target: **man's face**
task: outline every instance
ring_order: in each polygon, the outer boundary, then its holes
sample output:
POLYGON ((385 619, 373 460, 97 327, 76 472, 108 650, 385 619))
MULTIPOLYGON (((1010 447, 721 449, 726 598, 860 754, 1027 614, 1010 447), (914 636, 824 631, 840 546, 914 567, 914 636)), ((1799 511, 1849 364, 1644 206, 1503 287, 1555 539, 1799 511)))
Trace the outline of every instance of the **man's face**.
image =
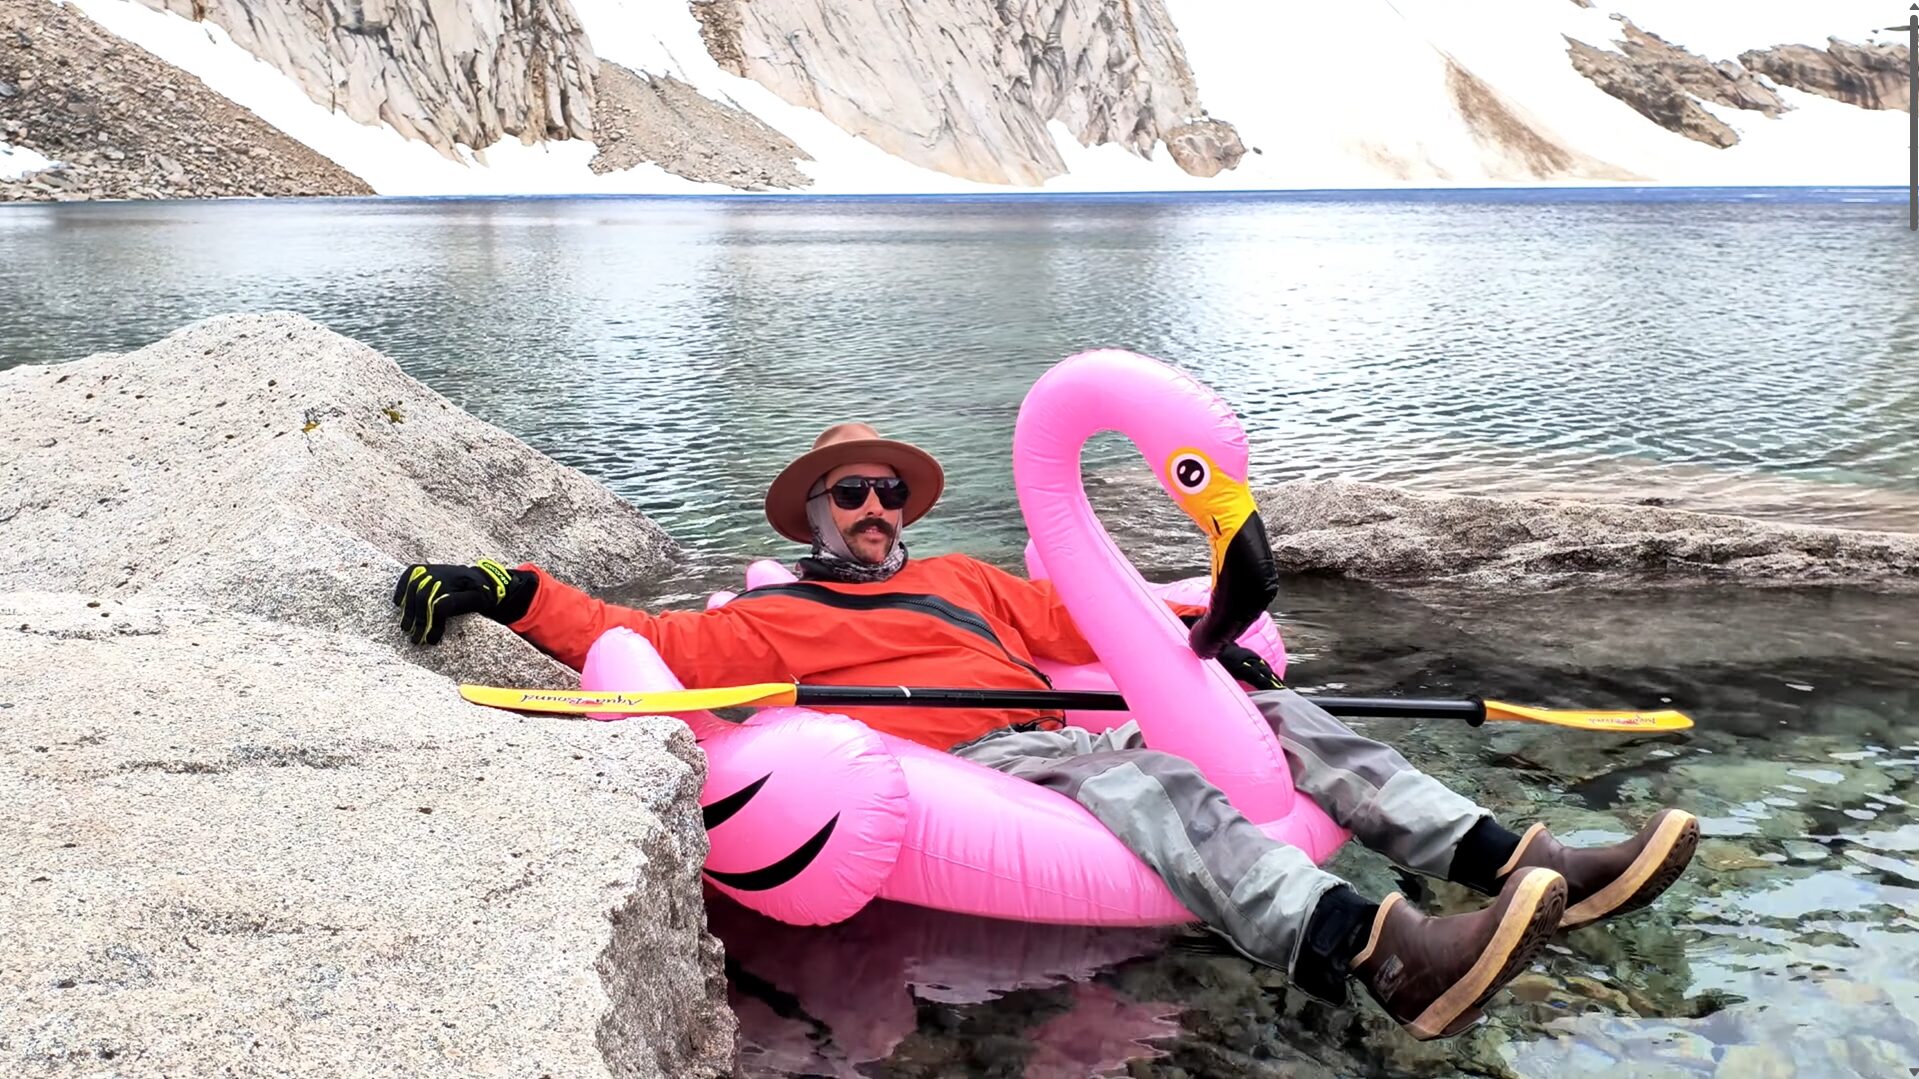
MULTIPOLYGON (((878 564, 884 561, 890 552, 903 523, 903 509, 889 510, 881 506, 876 492, 868 488, 862 502, 853 509, 844 509, 829 492, 825 497, 831 509, 832 519, 855 558, 866 564, 878 564)), ((885 464, 856 464, 843 465, 826 474, 825 481, 829 490, 835 483, 848 478, 897 478, 896 470, 885 464)))

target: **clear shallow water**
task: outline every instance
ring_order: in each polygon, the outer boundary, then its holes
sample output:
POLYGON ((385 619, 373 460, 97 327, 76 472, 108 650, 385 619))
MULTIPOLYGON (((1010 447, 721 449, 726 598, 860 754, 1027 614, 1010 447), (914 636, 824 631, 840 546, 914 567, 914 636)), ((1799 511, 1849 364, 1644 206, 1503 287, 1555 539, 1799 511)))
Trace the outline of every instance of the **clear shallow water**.
MULTIPOLYGON (((1191 369, 1235 405, 1254 439, 1257 479, 1333 476, 1473 491, 1567 490, 1796 519, 1919 529, 1919 263, 1900 192, 1559 192, 1029 200, 538 200, 0 207, 0 367, 133 348, 206 314, 292 308, 385 351, 432 388, 626 494, 691 549, 683 574, 642 599, 678 602, 735 582, 742 558, 770 553, 758 498, 771 473, 828 422, 859 416, 939 452, 953 477, 942 509, 913 533, 917 551, 962 548, 1015 569, 1024 535, 1006 479, 1012 417, 1026 385, 1057 358, 1099 343, 1137 348, 1191 369)), ((1423 1047, 1390 1030, 1370 1003, 1338 1010, 1307 1002, 1239 959, 1196 952, 1177 937, 1007 926, 879 907, 832 931, 791 930, 715 906, 754 1074, 1081 1075, 1122 1065, 1150 1075, 1751 1075, 1790 1061, 1805 1075, 1899 1076, 1919 1063, 1919 738, 1919 612, 1911 598, 1813 592, 1531 597, 1403 594, 1301 579, 1279 603, 1299 685, 1351 693, 1466 694, 1559 705, 1652 704, 1668 697, 1700 722, 1690 735, 1643 741, 1545 730, 1371 725, 1417 762, 1516 822, 1545 819, 1580 843, 1616 838, 1661 803, 1691 806, 1708 824, 1703 855, 1666 901, 1642 917, 1572 935, 1467 1038, 1423 1047)), ((1399 886, 1437 910, 1469 905, 1457 890, 1402 881, 1376 857, 1350 848, 1333 865, 1376 895, 1399 886)), ((1106 523, 1162 575, 1191 564, 1146 520, 1109 512, 1106 523)), ((1091 453, 1104 466, 1133 459, 1111 439, 1091 453)))
MULTIPOLYGON (((1919 1057, 1919 645, 1912 599, 1826 592, 1557 597, 1516 604, 1460 595, 1415 599, 1351 585, 1299 581, 1282 597, 1296 685, 1332 691, 1485 696, 1562 705, 1662 702, 1687 710, 1699 725, 1686 735, 1642 739, 1521 726, 1470 728, 1379 721, 1361 726, 1513 823, 1543 820, 1573 844, 1617 841, 1662 804, 1689 806, 1706 822, 1702 851, 1686 875, 1649 911, 1559 937, 1545 958, 1494 1003, 1488 1023, 1457 1040, 1420 1044, 1392 1028, 1370 1001, 1334 1009, 1286 990, 1280 978, 1199 947, 1183 932, 1019 926, 880 904, 827 931, 780 926, 716 898, 713 925, 727 945, 748 1075, 923 1076, 963 1074, 1046 1077, 1110 1074, 1240 1076, 1861 1076, 1909 1079, 1919 1057)), ((1467 911, 1483 902, 1452 886, 1402 876, 1379 857, 1349 844, 1329 865, 1375 897, 1399 888, 1431 911, 1467 911)))

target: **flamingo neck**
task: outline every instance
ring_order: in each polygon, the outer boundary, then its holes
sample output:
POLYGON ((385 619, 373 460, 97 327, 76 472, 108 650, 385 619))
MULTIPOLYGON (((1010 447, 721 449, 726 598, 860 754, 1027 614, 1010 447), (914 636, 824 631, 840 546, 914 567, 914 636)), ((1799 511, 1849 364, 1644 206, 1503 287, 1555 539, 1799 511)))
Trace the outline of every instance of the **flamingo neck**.
MULTIPOLYGON (((1159 386, 1130 384, 1123 371, 1091 371, 1079 377, 1070 369, 1058 369, 1043 377, 1029 396, 1016 426, 1014 448, 1016 491, 1036 550, 1061 596, 1083 628, 1096 608, 1099 620, 1171 619, 1169 610, 1153 596, 1142 576, 1117 546, 1096 515, 1084 487, 1082 456, 1086 444, 1098 433, 1114 430, 1141 445, 1134 433, 1141 406, 1159 386)), ((1101 654, 1105 662, 1152 662, 1152 656, 1111 657, 1101 654)), ((1168 645, 1177 643, 1169 632, 1168 645)))

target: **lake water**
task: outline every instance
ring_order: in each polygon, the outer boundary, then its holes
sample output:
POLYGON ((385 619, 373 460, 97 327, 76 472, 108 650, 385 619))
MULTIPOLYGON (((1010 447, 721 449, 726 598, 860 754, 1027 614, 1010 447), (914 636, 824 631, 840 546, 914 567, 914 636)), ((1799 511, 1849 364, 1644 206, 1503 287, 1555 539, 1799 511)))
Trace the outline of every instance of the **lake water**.
MULTIPOLYGON (((1132 347, 1187 368, 1229 399, 1253 436, 1256 481, 1339 476, 1438 490, 1669 496, 1679 504, 1784 519, 1919 531, 1919 238, 1905 230, 1904 192, 1667 190, 1020 199, 624 199, 142 204, 0 207, 0 367, 137 347, 203 315, 291 308, 382 350, 436 391, 608 484, 660 521, 689 549, 684 572, 643 599, 676 603, 733 583, 744 558, 795 553, 769 544, 758 502, 766 480, 827 423, 858 417, 940 454, 952 477, 942 508, 912 533, 916 552, 962 548, 1014 568, 1025 536, 1007 478, 1012 416, 1027 385, 1052 362, 1088 346, 1132 347)), ((1378 723, 1368 729, 1512 822, 1544 819, 1579 843, 1614 839, 1660 804, 1699 812, 1708 837, 1696 866, 1652 912, 1566 936, 1470 1036, 1422 1046, 1391 1029, 1369 1003, 1336 1010, 1306 1001, 1237 958, 1198 951, 1184 934, 1039 930, 879 906, 832 930, 791 930, 715 903, 753 1074, 1057 1076, 1122 1068, 1167 1075, 1743 1075, 1897 1076, 1919 1065, 1919 613, 1912 598, 1819 590, 1514 597, 1400 592, 1308 579, 1289 582, 1278 611, 1300 685, 1352 693, 1479 694, 1545 704, 1654 704, 1670 699, 1700 726, 1664 739, 1378 723)), ((1378 857, 1348 848, 1332 864, 1374 895, 1399 886, 1437 910, 1470 905, 1458 890, 1402 881, 1378 857)), ((1091 450, 1096 470, 1122 479, 1135 456, 1110 438, 1091 450)), ((1160 577, 1203 561, 1197 537, 1190 558, 1158 556, 1160 577)), ((1108 514, 1123 547, 1144 531, 1108 514)))
POLYGON ((1186 368, 1226 397, 1252 432, 1258 478, 1339 477, 1466 490, 1660 490, 1691 504, 1807 520, 1919 528, 1919 244, 1904 228, 1903 191, 1599 192, 1016 199, 616 199, 243 202, 0 206, 0 367, 138 347, 198 316, 290 308, 375 347, 461 406, 604 480, 698 549, 737 553, 764 542, 757 501, 770 476, 830 422, 856 417, 934 450, 953 472, 948 499, 920 532, 923 543, 1016 553, 1021 527, 1006 480, 1012 416, 1026 388, 1047 365, 1085 347, 1130 347, 1186 368))

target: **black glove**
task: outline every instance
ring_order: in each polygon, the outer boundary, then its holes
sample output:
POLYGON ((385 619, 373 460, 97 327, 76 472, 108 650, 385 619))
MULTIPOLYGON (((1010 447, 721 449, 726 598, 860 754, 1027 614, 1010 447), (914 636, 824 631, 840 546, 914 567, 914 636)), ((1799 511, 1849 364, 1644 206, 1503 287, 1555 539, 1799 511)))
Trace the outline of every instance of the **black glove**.
POLYGON ((473 566, 438 564, 416 564, 403 571, 393 593, 393 603, 402 607, 401 629, 417 644, 438 644, 449 620, 456 615, 477 612, 505 625, 524 617, 537 587, 538 576, 529 571, 511 569, 488 559, 473 566))
MULTIPOLYGON (((1259 690, 1274 690, 1286 688, 1268 662, 1256 652, 1236 642, 1229 642, 1221 650, 1217 658, 1225 670, 1237 680, 1259 690)), ((1190 628, 1198 619, 1198 615, 1180 615, 1180 620, 1190 628)))

